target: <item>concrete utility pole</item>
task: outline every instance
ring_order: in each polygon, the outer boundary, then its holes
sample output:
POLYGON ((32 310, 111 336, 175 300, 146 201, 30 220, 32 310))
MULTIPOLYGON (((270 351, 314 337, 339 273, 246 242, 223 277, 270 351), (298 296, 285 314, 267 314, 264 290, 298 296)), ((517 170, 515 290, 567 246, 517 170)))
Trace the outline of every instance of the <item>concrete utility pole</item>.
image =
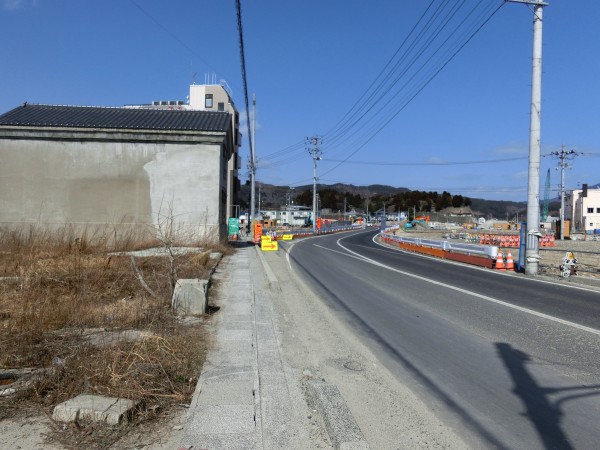
POLYGON ((309 138, 307 137, 305 141, 306 145, 312 145, 312 148, 308 146, 307 150, 309 154, 313 159, 314 166, 313 183, 313 233, 316 233, 317 211, 317 160, 321 160, 322 151, 317 147, 323 141, 319 136, 314 136, 309 138))
MULTIPOLYGON (((251 228, 255 217, 255 175, 256 171, 255 156, 255 127, 256 105, 256 98, 254 93, 253 96, 252 131, 252 139, 250 161, 250 165, 251 187, 250 214, 249 221, 251 228)), ((254 233, 253 232, 252 227, 250 232, 254 233)))
POLYGON ((540 223, 540 207, 539 192, 540 176, 539 172, 540 166, 541 134, 541 87, 542 65, 542 35, 543 7, 549 4, 545 2, 536 0, 506 0, 515 3, 521 3, 533 6, 534 19, 533 24, 532 82, 530 116, 529 165, 527 219, 527 232, 525 273, 529 275, 537 275, 539 266, 539 241, 541 234, 539 229, 540 223))
POLYGON ((565 151, 564 144, 560 152, 556 151, 549 154, 560 159, 559 165, 561 169, 561 177, 560 192, 561 198, 560 219, 561 223, 560 232, 560 240, 564 240, 564 221, 565 213, 564 215, 565 201, 565 170, 568 166, 567 160, 571 160, 575 158, 574 157, 579 155, 579 153, 573 150, 565 151))

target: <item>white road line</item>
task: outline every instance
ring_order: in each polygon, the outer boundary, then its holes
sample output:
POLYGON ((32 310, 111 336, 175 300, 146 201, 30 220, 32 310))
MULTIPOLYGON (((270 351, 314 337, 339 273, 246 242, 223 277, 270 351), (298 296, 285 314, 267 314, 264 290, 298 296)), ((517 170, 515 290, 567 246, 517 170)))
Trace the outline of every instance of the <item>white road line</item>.
POLYGON ((414 274, 397 269, 378 262, 357 253, 343 246, 340 242, 343 238, 339 238, 336 244, 352 255, 314 244, 318 247, 336 253, 361 260, 376 266, 410 277, 435 285, 469 295, 500 305, 507 307, 538 317, 542 318, 583 331, 595 334, 600 336, 600 330, 595 329, 549 315, 533 310, 505 302, 501 300, 474 292, 414 274))

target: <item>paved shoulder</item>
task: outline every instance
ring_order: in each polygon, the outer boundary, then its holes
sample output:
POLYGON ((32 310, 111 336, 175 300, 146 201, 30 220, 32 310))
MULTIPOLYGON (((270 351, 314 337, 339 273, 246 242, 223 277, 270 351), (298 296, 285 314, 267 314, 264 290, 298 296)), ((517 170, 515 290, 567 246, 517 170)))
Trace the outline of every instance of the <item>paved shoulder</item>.
POLYGON ((245 247, 237 250, 235 254, 224 259, 215 274, 215 287, 211 296, 211 302, 220 307, 215 323, 215 348, 210 353, 202 370, 181 443, 182 448, 295 448, 299 449, 311 447, 303 420, 306 416, 306 405, 297 394, 297 382, 287 378, 282 362, 276 331, 276 322, 273 315, 272 298, 277 292, 277 288, 270 285, 254 247, 245 247))

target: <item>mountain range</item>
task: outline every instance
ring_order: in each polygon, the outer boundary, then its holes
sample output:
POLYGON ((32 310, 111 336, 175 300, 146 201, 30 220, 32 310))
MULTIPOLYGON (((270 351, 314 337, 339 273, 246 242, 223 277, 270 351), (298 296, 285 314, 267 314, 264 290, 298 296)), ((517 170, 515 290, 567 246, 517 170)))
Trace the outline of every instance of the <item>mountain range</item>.
MULTIPOLYGON (((336 202, 337 209, 350 208, 366 209, 368 202, 370 211, 374 211, 384 202, 394 208, 394 202, 403 197, 414 197, 418 192, 419 196, 418 207, 420 211, 428 212, 432 205, 439 204, 440 194, 433 192, 412 191, 407 188, 376 184, 365 186, 357 186, 350 184, 337 183, 330 185, 318 184, 318 191, 324 200, 333 190, 337 195, 336 202)), ((312 207, 312 185, 305 185, 292 188, 288 186, 280 186, 264 183, 256 183, 257 205, 260 201, 260 209, 272 209, 291 204, 312 207)), ((528 202, 521 202, 464 197, 445 192, 450 198, 455 200, 453 207, 469 206, 475 216, 488 218, 513 219, 518 216, 525 218, 528 202)), ((249 181, 240 187, 240 206, 242 211, 247 210, 250 202, 250 185, 249 181)), ((555 216, 559 215, 560 199, 550 199, 549 204, 549 216, 555 216)), ((599 183, 588 188, 600 188, 599 183)), ((324 208, 332 205, 323 205, 324 208)))

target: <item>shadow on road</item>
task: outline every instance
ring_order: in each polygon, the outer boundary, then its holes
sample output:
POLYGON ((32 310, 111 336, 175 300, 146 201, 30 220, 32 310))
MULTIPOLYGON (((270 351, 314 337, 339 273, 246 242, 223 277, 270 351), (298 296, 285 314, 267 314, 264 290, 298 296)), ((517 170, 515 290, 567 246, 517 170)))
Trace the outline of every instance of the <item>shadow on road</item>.
POLYGON ((498 354, 506 367, 514 383, 513 393, 519 397, 525 407, 524 416, 528 418, 536 430, 545 448, 550 449, 569 449, 573 448, 561 427, 561 418, 563 414, 560 405, 569 400, 599 394, 594 392, 581 393, 565 397, 553 403, 548 396, 554 393, 568 391, 597 389, 599 386, 579 386, 555 388, 546 388, 539 386, 525 366, 531 359, 527 354, 506 343, 495 343, 498 354))

